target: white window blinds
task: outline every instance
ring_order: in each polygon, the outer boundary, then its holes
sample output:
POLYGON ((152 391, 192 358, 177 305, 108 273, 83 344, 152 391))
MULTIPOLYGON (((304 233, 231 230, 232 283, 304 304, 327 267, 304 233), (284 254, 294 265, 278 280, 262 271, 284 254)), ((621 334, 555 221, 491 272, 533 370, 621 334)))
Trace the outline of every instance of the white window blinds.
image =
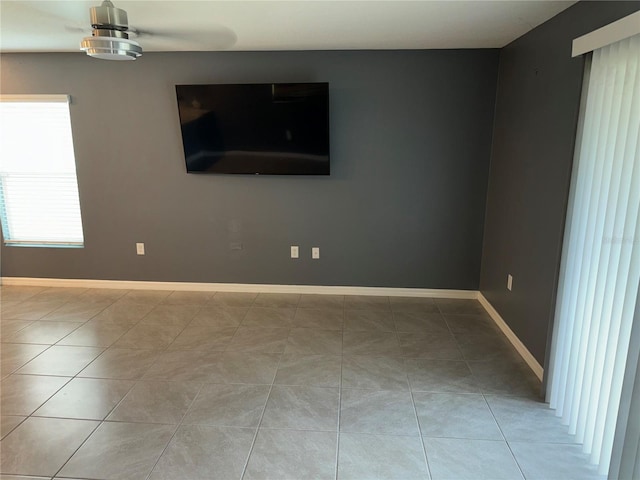
POLYGON ((67 95, 55 95, 13 96, 0 96, 0 218, 5 243, 9 245, 42 246, 83 246, 83 236, 68 99, 67 95))
POLYGON ((601 473, 608 471, 640 274, 640 223, 638 218, 640 209, 640 34, 593 52, 590 70, 584 87, 586 91, 581 114, 582 125, 576 144, 576 156, 566 228, 550 368, 550 403, 591 457, 592 463, 599 464, 601 473))

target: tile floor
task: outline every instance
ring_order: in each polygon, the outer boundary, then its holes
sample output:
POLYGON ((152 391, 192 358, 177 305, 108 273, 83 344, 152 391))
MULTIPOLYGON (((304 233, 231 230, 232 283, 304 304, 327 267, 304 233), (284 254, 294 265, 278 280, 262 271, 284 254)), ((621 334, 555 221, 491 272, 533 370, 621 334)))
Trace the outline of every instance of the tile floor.
POLYGON ((551 411, 538 399, 539 383, 476 301, 382 297, 177 292, 19 287, 2 287, 1 294, 1 479, 35 478, 78 479, 245 479, 300 480, 315 479, 364 480, 387 479, 523 479, 558 480, 599 478, 551 411))

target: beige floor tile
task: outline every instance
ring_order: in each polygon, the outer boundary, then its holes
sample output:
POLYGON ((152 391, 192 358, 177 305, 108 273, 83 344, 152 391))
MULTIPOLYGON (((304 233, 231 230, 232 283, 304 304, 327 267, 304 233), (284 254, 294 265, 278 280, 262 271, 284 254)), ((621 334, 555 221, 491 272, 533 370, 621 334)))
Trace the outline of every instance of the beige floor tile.
POLYGON ((275 307, 279 308, 288 307, 296 308, 300 299, 301 295, 297 294, 281 293, 261 293, 257 295, 252 306, 265 307, 275 307))
POLYGON ((337 388, 326 388, 273 385, 261 424, 261 428, 269 428, 322 431, 337 431, 339 393, 337 388))
POLYGON ((203 307, 195 316, 189 325, 190 326, 206 326, 214 328, 235 327, 239 326, 244 318, 250 307, 219 306, 209 304, 203 307))
POLYGON ((161 353, 152 367, 145 373, 144 378, 150 380, 182 381, 197 382, 206 382, 215 380, 216 369, 220 359, 220 353, 195 350, 172 350, 161 353))
POLYGON ((16 373, 23 374, 73 376, 77 374, 102 353, 104 349, 96 347, 87 347, 53 346, 20 368, 16 373))
POLYGON ((433 298, 411 297, 389 297, 391 307, 394 312, 410 312, 423 314, 438 313, 439 311, 438 306, 433 298))
POLYGON ((301 354, 310 355, 314 354, 339 355, 343 352, 343 335, 342 331, 327 330, 314 328, 292 328, 286 344, 285 353, 290 354, 301 354))
POLYGON ((13 334, 7 335, 2 341, 9 343, 21 343, 44 344, 50 345, 57 342, 82 325, 82 323, 66 322, 52 322, 34 322, 30 325, 13 334))
POLYGON ((437 393, 480 393, 480 389, 477 381, 466 363, 462 361, 440 360, 416 358, 406 358, 405 363, 411 388, 414 392, 417 391, 437 393))
POLYGON ((517 352, 499 331, 494 334, 482 335, 456 335, 456 341, 465 360, 473 362, 484 361, 502 361, 506 363, 521 361, 521 358, 517 352))
POLYGON ((396 391, 382 391, 343 389, 341 398, 340 427, 340 432, 398 435, 408 435, 419 436, 418 426, 410 392, 396 391))
POLYGON ((396 333, 376 331, 345 331, 343 337, 343 351, 345 355, 396 356, 401 356, 402 351, 400 347, 396 333))
POLYGON ((133 386, 134 381, 99 379, 75 378, 68 383, 35 412, 33 416, 103 420, 133 386))
POLYGON ((347 309, 381 310, 390 310, 391 304, 388 297, 382 296, 372 296, 350 295, 345 295, 344 307, 347 309))
POLYGON ((242 322, 242 326, 249 327, 282 328, 290 328, 293 324, 293 317, 296 312, 296 308, 257 307, 253 306, 248 311, 242 322))
POLYGON ((35 321, 28 320, 24 320, 8 319, 2 318, 0 325, 0 340, 4 341, 5 337, 13 334, 19 331, 32 324, 35 321))
POLYGON ((172 293, 171 291, 157 290, 132 290, 128 293, 119 299, 120 301, 130 303, 134 303, 155 305, 160 303, 172 293))
POLYGON ((151 304, 128 302, 123 300, 119 300, 106 308, 90 320, 91 323, 108 323, 126 326, 130 327, 138 323, 153 309, 153 305, 151 304))
POLYGON ((215 292, 200 292, 178 291, 174 291, 162 300, 161 304, 172 305, 204 305, 212 298, 215 292))
POLYGON ((331 309, 344 309, 344 296, 342 295, 306 294, 301 296, 300 300, 298 304, 298 308, 331 309))
POLYGON ((548 404, 536 399, 516 397, 487 395, 486 399, 491 410, 507 441, 516 441, 550 443, 576 443, 575 435, 568 434, 568 426, 562 424, 561 419, 555 415, 555 411, 550 408, 548 404))
POLYGON ((96 302, 90 301, 78 301, 75 300, 68 302, 44 316, 41 320, 46 321, 57 321, 80 322, 85 322, 98 314, 110 305, 111 302, 105 301, 100 301, 96 302))
POLYGON ((106 422, 100 426, 72 457, 60 472, 60 476, 87 478, 130 479, 145 478, 151 471, 176 429, 176 425, 106 422))
POLYGON ((255 433, 255 429, 213 427, 200 425, 185 425, 180 427, 154 469, 149 480, 178 480, 195 479, 222 480, 240 480, 249 454, 255 433))
POLYGON ((502 441, 480 440, 445 438, 424 438, 424 444, 428 462, 433 480, 444 479, 467 480, 523 480, 524 478, 506 442, 502 441))
POLYGON ((270 389, 268 385, 205 385, 192 405, 184 419, 183 424, 194 424, 216 426, 248 427, 257 428, 266 404, 270 389))
POLYGON ((370 330, 391 332, 395 332, 395 325, 392 314, 390 310, 355 310, 347 309, 344 313, 344 329, 348 331, 366 331, 370 330))
POLYGON ((480 314, 445 314, 443 315, 452 333, 456 335, 462 334, 467 335, 498 334, 499 330, 491 318, 485 313, 480 314))
POLYGON ((284 385, 314 386, 319 387, 339 387, 340 383, 342 356, 337 355, 314 355, 284 354, 280 362, 274 383, 284 385))
POLYGON ((573 480, 606 480, 607 476, 598 474, 598 467, 590 463, 589 455, 583 453, 581 445, 567 445, 551 443, 509 442, 509 446, 527 480, 548 480, 552 479, 573 480))
POLYGON ((10 344, 7 343, 0 345, 0 359, 2 375, 5 376, 13 372, 49 348, 47 345, 27 344, 10 344))
POLYGON ((342 388, 370 389, 375 390, 404 390, 408 392, 409 388, 405 366, 402 358, 386 357, 352 356, 345 356, 343 360, 342 373, 342 388))
POLYGON ((43 376, 29 375, 16 375, 14 374, 2 380, 0 391, 0 404, 2 415, 29 415, 52 396, 70 380, 70 378, 64 377, 43 376))
POLYGON ((106 323, 88 323, 81 326, 70 334, 59 341, 56 345, 77 346, 84 346, 107 347, 114 343, 125 333, 129 330, 128 326, 106 323))
POLYGON ((96 427, 98 422, 93 421, 30 417, 26 420, 4 439, 2 443, 0 462, 2 473, 32 475, 53 476, 96 427))
POLYGON ((419 333, 402 333, 398 332, 398 338, 403 356, 446 360, 464 360, 457 343, 452 335, 447 333, 443 334, 419 333))
POLYGON ((292 321, 292 326, 302 328, 311 328, 333 330, 342 330, 344 327, 344 313, 343 309, 327 308, 298 308, 292 321))
POLYGON ((54 311, 62 305, 64 304, 64 301, 45 301, 35 302, 31 300, 30 300, 9 306, 3 306, 2 311, 2 317, 6 319, 37 320, 41 319, 48 314, 54 311))
POLYGON ((147 315, 142 318, 141 323, 144 324, 170 325, 184 327, 191 322, 200 309, 202 307, 195 305, 170 305, 160 304, 152 309, 147 315))
POLYGON ((435 298, 435 302, 439 309, 444 314, 486 314, 486 312, 482 306, 477 300, 471 299, 451 299, 435 298))
POLYGON ((335 480, 337 439, 335 432, 321 432, 260 429, 257 436, 246 470, 243 480, 304 479, 329 480, 335 480))
POLYGON ((0 290, 0 299, 3 303, 12 301, 19 302, 24 301, 34 296, 39 293, 45 289, 44 287, 26 286, 3 286, 0 290))
POLYGON ((162 349, 168 347, 182 331, 185 327, 172 325, 150 324, 140 323, 134 326, 112 345, 119 348, 150 349, 162 349))
POLYGON ((446 437, 493 440, 503 440, 504 438, 485 399, 482 395, 466 394, 445 394, 414 392, 413 398, 421 430, 423 436, 434 437, 446 437))
POLYGON ((111 379, 139 379, 148 370, 158 357, 159 352, 151 350, 131 349, 126 349, 110 347, 77 375, 80 377, 104 378, 111 379))
POLYGON ((125 289, 95 288, 88 288, 78 296, 78 300, 86 300, 95 302, 106 301, 114 302, 116 301, 128 293, 130 291, 125 289))
POLYGON ((429 475, 422 443, 419 437, 405 437, 341 433, 339 441, 338 476, 339 480, 388 480, 392 479, 413 480, 429 480, 429 475))
POLYGON ((232 307, 250 307, 253 303, 258 294, 255 293, 217 292, 214 296, 209 299, 208 304, 213 305, 232 307))
POLYGON ((269 384, 273 383, 281 356, 280 354, 264 353, 230 352, 228 351, 220 354, 213 367, 210 372, 209 379, 209 383, 242 384, 269 384))
POLYGON ((80 298, 89 290, 84 288, 54 287, 50 287, 45 289, 29 299, 32 301, 41 302, 53 301, 56 302, 65 303, 80 298))
POLYGON ((439 313, 421 313, 401 311, 394 311, 393 316, 397 332, 405 332, 427 334, 449 334, 450 330, 443 316, 439 313))
POLYGON ((192 326, 187 326, 168 347, 170 350, 192 350, 215 351, 222 351, 226 349, 237 330, 237 327, 224 327, 192 326))
MULTIPOLYGON (((0 439, 3 438, 14 430, 18 425, 24 421, 27 417, 23 416, 7 415, 2 415, 0 418, 0 439)), ((1 476, 0 480, 2 480, 1 476)))
POLYGON ((283 328, 270 328, 248 327, 240 326, 228 345, 226 350, 233 351, 255 352, 266 353, 280 353, 284 352, 289 334, 289 329, 283 328))
POLYGON ((108 421, 179 424, 200 389, 200 385, 186 382, 161 382, 141 381, 130 391, 123 400, 108 417, 108 421))
POLYGON ((537 399, 540 395, 541 384, 539 380, 526 364, 522 360, 511 362, 506 362, 502 360, 490 360, 492 361, 474 362, 468 362, 469 367, 472 371, 477 384, 483 393, 487 394, 510 395, 524 396, 537 399))

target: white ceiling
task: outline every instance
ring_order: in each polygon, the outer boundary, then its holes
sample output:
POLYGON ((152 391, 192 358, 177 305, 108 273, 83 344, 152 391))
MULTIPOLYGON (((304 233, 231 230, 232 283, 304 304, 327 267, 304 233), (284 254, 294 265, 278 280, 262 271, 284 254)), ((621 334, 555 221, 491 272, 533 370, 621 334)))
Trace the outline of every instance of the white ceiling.
MULTIPOLYGON (((290 50, 494 48, 503 46, 572 5, 576 1, 529 1, 525 0, 475 1, 262 1, 141 1, 113 0, 115 6, 127 11, 130 25, 141 32, 138 39, 145 51, 290 50)), ((54 1, 0 0, 0 50, 7 52, 55 52, 78 51, 81 38, 90 35, 89 8, 99 4, 101 0, 87 1, 66 0, 54 1)))

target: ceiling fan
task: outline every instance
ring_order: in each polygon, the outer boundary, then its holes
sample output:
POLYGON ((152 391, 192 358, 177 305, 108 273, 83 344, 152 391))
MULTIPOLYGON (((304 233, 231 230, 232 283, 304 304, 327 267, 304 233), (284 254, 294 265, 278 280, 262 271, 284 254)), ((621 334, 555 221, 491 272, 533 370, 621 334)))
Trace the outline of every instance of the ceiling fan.
POLYGON ((90 14, 92 30, 92 36, 84 38, 81 43, 81 50, 86 52, 91 57, 108 60, 134 60, 141 56, 143 52, 139 43, 134 40, 129 39, 129 30, 127 14, 125 10, 115 7, 110 0, 103 0, 102 5, 90 8, 90 14))

